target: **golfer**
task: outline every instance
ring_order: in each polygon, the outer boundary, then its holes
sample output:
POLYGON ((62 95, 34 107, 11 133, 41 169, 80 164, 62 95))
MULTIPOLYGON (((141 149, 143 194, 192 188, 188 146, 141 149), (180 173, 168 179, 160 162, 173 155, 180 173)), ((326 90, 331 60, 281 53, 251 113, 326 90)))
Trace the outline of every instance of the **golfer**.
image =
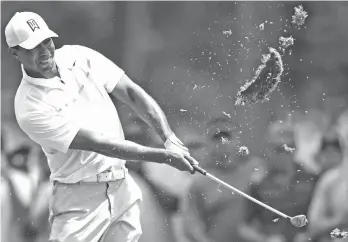
POLYGON ((138 240, 142 232, 140 221, 140 203, 142 196, 140 189, 128 173, 125 164, 126 160, 162 163, 172 166, 182 171, 194 172, 193 165, 199 164, 189 154, 188 150, 174 134, 170 128, 163 112, 157 103, 140 87, 136 84, 116 65, 101 54, 89 48, 77 45, 66 45, 56 51, 53 38, 59 36, 51 30, 40 16, 31 12, 19 12, 14 15, 6 26, 5 35, 10 52, 21 64, 23 76, 15 97, 15 113, 17 121, 22 130, 35 142, 41 146, 46 155, 51 173, 50 178, 54 185, 49 207, 51 228, 50 242, 133 242, 138 240), (121 123, 117 111, 110 98, 110 94, 131 106, 163 139, 165 149, 150 148, 125 140, 121 123))

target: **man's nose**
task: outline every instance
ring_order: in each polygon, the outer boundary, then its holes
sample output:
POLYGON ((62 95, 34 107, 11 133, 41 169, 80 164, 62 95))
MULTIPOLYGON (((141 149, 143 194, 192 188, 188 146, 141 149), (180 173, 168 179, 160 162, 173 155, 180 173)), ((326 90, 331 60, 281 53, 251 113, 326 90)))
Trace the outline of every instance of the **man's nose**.
POLYGON ((46 53, 48 49, 48 46, 46 44, 42 43, 41 42, 38 46, 38 51, 39 49, 40 53, 46 53))

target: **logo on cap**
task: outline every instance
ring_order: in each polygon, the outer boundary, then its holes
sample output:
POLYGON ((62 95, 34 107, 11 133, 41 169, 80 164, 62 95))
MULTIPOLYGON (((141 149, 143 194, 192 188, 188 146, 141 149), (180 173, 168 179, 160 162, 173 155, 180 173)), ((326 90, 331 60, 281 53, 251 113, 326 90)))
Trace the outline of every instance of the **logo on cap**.
POLYGON ((31 19, 27 21, 27 22, 29 26, 32 30, 34 33, 35 29, 39 29, 40 29, 40 28, 34 19, 31 19))

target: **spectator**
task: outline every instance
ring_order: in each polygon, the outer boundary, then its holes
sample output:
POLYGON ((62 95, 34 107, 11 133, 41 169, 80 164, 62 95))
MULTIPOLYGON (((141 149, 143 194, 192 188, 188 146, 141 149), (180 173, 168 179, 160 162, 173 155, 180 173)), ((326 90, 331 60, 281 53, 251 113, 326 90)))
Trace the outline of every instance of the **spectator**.
POLYGON ((50 227, 48 222, 49 212, 49 198, 52 193, 53 185, 49 180, 50 172, 49 168, 47 164, 47 157, 41 149, 36 156, 37 161, 40 166, 40 174, 39 179, 38 186, 36 190, 33 195, 32 201, 30 205, 29 212, 29 218, 25 228, 27 233, 35 237, 35 242, 43 242, 48 241, 50 232, 50 227))
POLYGON ((2 129, 1 136, 1 181, 0 185, 1 213, 1 241, 10 241, 10 235, 11 235, 10 231, 12 219, 12 206, 10 192, 9 180, 7 172, 7 166, 8 164, 6 154, 4 133, 2 129))
MULTIPOLYGON (((202 176, 195 176, 186 198, 183 204, 183 211, 184 220, 183 224, 186 235, 189 241, 196 242, 223 242, 227 240, 234 241, 243 241, 239 233, 239 225, 246 219, 246 212, 244 208, 245 199, 237 194, 233 194, 216 183, 202 176)), ((217 118, 208 123, 207 148, 208 156, 205 156, 207 161, 202 161, 201 164, 206 164, 207 171, 246 193, 248 193, 250 183, 260 181, 265 173, 265 167, 260 159, 252 158, 248 156, 241 156, 237 154, 237 141, 234 135, 233 128, 231 120, 224 118, 217 118)))
POLYGON ((12 212, 11 231, 11 235, 14 241, 32 241, 33 237, 32 234, 27 234, 28 231, 25 229, 28 222, 29 214, 29 208, 32 201, 33 195, 37 189, 36 182, 31 172, 32 170, 29 165, 29 156, 31 151, 31 147, 23 145, 11 152, 7 154, 8 165, 7 174, 11 197, 12 212))
MULTIPOLYGON (((269 165, 269 171, 266 178, 257 186, 252 186, 251 195, 266 204, 291 216, 306 213, 315 181, 313 175, 304 171, 301 166, 295 163, 292 151, 292 147, 299 148, 295 145, 291 128, 286 123, 276 122, 269 126, 268 130, 273 152, 271 152, 267 160, 269 165)), ((294 237, 301 229, 293 227, 288 221, 269 211, 251 202, 248 202, 248 209, 252 218, 246 226, 255 226, 259 234, 258 238, 250 241, 292 241, 294 237)), ((246 234, 251 235, 251 233, 246 234)))
POLYGON ((325 163, 321 162, 324 172, 318 183, 310 206, 308 220, 309 220, 308 229, 305 234, 298 236, 297 241, 302 241, 311 238, 312 241, 324 242, 331 241, 330 232, 337 228, 346 231, 348 230, 348 211, 347 207, 348 201, 348 185, 346 177, 345 167, 347 163, 347 136, 348 112, 346 112, 339 118, 337 132, 339 136, 339 143, 324 141, 322 146, 323 150, 333 152, 341 147, 343 156, 343 162, 337 166, 338 162, 333 154, 331 158, 324 159, 325 163))

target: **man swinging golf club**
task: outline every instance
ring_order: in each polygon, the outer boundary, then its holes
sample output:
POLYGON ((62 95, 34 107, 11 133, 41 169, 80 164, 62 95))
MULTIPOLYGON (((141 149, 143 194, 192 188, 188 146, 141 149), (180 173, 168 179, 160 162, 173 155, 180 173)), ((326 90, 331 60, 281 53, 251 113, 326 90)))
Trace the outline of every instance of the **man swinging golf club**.
POLYGON ((188 150, 173 133, 168 124, 165 115, 157 103, 140 87, 136 84, 116 65, 101 54, 89 48, 77 45, 68 45, 56 50, 52 37, 58 37, 38 14, 30 12, 21 12, 15 14, 6 26, 5 35, 10 52, 21 64, 23 76, 15 97, 15 113, 17 121, 22 130, 35 142, 41 146, 47 157, 51 173, 50 180, 55 184, 50 203, 51 242, 123 242, 138 241, 141 234, 140 211, 141 191, 125 168, 126 160, 164 163, 180 170, 194 173, 193 165, 198 165, 197 161, 189 155, 188 150), (155 129, 165 143, 166 150, 147 147, 125 140, 123 130, 116 110, 110 98, 109 94, 128 104, 151 126, 155 129))

